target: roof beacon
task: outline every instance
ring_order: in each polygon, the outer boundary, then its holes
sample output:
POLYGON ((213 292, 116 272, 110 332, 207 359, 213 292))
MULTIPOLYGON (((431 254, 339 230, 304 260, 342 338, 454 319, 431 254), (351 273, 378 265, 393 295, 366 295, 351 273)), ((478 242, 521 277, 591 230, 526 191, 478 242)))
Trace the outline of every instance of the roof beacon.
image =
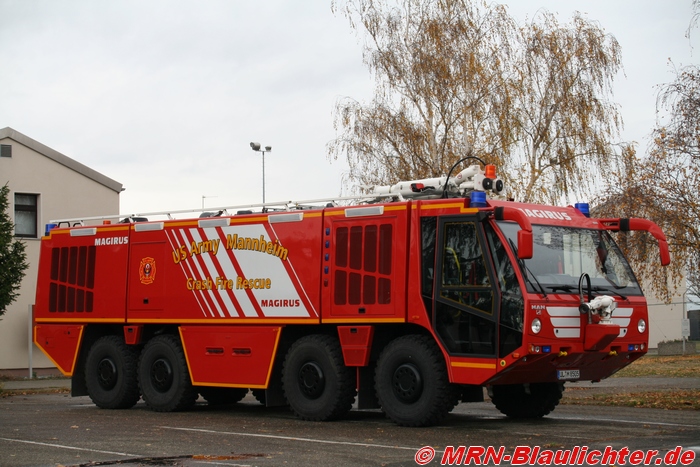
POLYGON ((576 203, 574 207, 581 212, 584 216, 589 217, 590 217, 589 204, 587 203, 576 203))

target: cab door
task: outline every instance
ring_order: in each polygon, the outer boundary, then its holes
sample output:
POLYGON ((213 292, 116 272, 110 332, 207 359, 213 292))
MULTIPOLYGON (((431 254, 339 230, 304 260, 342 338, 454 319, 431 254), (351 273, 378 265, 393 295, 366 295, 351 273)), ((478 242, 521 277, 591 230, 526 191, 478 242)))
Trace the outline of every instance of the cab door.
POLYGON ((495 357, 498 349, 498 338, 497 327, 500 304, 492 263, 479 215, 439 218, 438 229, 437 272, 435 276, 433 325, 444 346, 451 355, 465 355, 495 357))

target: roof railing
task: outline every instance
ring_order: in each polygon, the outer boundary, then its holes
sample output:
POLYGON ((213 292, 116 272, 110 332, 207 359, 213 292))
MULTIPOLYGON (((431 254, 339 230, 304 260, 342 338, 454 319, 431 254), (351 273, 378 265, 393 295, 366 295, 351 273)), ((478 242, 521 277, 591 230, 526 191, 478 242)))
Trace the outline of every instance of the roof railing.
MULTIPOLYGON (((145 222, 148 217, 148 221, 161 219, 149 219, 154 216, 164 216, 171 220, 183 214, 199 213, 198 217, 225 216, 233 216, 252 209, 259 209, 260 211, 245 214, 255 214, 313 209, 322 209, 327 207, 360 204, 370 204, 387 201, 387 199, 404 200, 401 196, 394 193, 377 194, 303 200, 299 201, 284 201, 216 207, 211 207, 204 210, 200 208, 177 210, 146 212, 83 217, 66 218, 50 220, 50 224, 68 224, 72 226, 82 225, 86 222, 95 221, 116 220, 120 222, 145 222), (202 216, 202 214, 208 214, 208 216, 202 216)), ((191 215, 183 218, 196 218, 191 215)))

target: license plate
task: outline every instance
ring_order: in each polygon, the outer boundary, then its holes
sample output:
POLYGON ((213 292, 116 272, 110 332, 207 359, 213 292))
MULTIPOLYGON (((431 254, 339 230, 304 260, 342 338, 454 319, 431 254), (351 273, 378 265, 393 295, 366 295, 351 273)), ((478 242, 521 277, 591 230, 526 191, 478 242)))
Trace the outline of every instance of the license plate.
POLYGON ((558 380, 578 380, 580 377, 580 370, 578 369, 568 369, 564 370, 557 370, 557 376, 558 380))

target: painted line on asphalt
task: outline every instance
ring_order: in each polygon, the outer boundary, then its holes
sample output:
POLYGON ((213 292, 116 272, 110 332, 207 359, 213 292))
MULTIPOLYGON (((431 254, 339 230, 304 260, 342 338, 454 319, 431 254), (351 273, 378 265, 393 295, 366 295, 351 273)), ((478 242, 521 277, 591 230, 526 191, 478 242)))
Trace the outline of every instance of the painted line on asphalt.
MULTIPOLYGON (((590 436, 580 436, 566 435, 562 435, 558 433, 554 434, 554 433, 550 435, 557 438, 569 439, 580 440, 590 440, 590 436)), ((532 432, 526 432, 512 431, 508 430, 508 433, 525 436, 532 436, 532 432)))
POLYGON ((664 422, 641 420, 630 420, 610 419, 596 418, 596 419, 581 417, 571 417, 555 415, 547 418, 553 419, 591 422, 592 421, 598 422, 625 423, 639 425, 647 424, 649 425, 670 426, 688 428, 700 428, 700 425, 696 424, 688 424, 664 422))
POLYGON ((283 440, 290 441, 300 441, 314 443, 340 445, 344 445, 356 447, 365 447, 389 449, 415 451, 421 448, 375 444, 326 440, 310 438, 304 438, 288 436, 248 433, 210 430, 206 429, 185 428, 181 427, 160 426, 159 428, 173 430, 215 434, 262 438, 283 440))
POLYGON ((125 453, 83 448, 57 444, 17 439, 0 437, 0 441, 5 441, 22 443, 38 445, 73 450, 86 451, 90 452, 122 456, 127 457, 143 457, 138 455, 125 453))
POLYGON ((193 463, 197 464, 216 465, 220 465, 232 467, 253 467, 252 465, 248 464, 243 464, 223 463, 219 462, 201 461, 194 461, 193 463))

